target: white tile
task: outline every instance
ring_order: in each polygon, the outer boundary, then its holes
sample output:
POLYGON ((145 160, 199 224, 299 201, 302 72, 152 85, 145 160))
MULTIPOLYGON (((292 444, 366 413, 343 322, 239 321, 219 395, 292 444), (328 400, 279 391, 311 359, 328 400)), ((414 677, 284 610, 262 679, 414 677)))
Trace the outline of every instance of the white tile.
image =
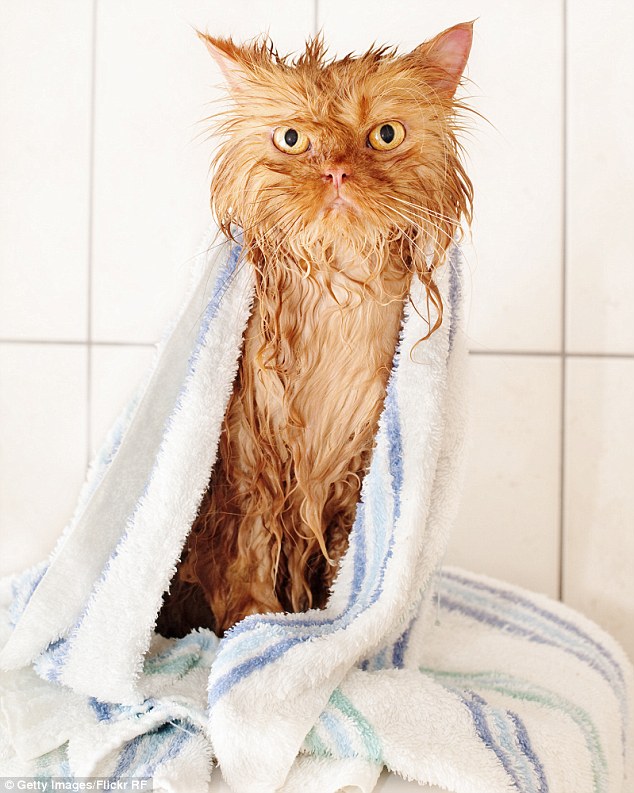
POLYGON ((632 411, 632 396, 634 392, 634 360, 569 359, 567 366, 567 408, 566 431, 564 598, 571 605, 583 611, 613 633, 634 659, 634 417, 632 411))
POLYGON ((634 204, 634 154, 631 131, 634 124, 634 53, 631 44, 634 27, 634 6, 627 0, 615 0, 602 7, 608 13, 600 13, 596 3, 584 0, 568 3, 568 222, 567 226, 568 282, 567 344, 570 350, 586 352, 634 353, 634 256, 629 232, 634 204))
POLYGON ((469 333, 472 347, 493 350, 558 351, 561 337, 562 153, 562 4, 544 0, 517 0, 511 4, 491 0, 455 0, 451 3, 422 3, 417 0, 401 0, 397 12, 382 0, 356 0, 344 3, 333 0, 319 0, 319 25, 323 25, 326 39, 339 54, 366 48, 374 41, 400 45, 405 52, 449 26, 476 18, 474 42, 467 75, 474 83, 467 86, 472 106, 487 118, 490 125, 474 116, 468 121, 474 131, 463 139, 468 153, 467 167, 475 186, 474 246, 465 249, 472 280, 467 290, 471 298, 469 333))
POLYGON ((6 343, 0 345, 0 575, 20 570, 46 557, 71 515, 85 474, 86 458, 86 350, 83 345, 69 345, 6 343))
POLYGON ((560 409, 561 364, 557 358, 525 356, 472 356, 470 397, 471 437, 465 488, 459 516, 450 544, 447 561, 477 572, 485 573, 554 596, 558 596, 559 576, 560 409))
MULTIPOLYGON (((315 15, 315 7, 314 0, 242 0, 238 3, 220 5, 216 3, 211 4, 205 0, 185 3, 187 11, 180 14, 180 18, 213 35, 230 36, 239 42, 264 34, 269 35, 280 53, 301 50, 307 37, 313 34, 315 15)), ((152 9, 156 5, 151 3, 152 9)))
POLYGON ((100 447, 102 442, 113 423, 134 393, 136 388, 153 361, 155 352, 155 347, 101 345, 93 347, 91 365, 90 450, 92 456, 100 447))
POLYGON ((99 3, 97 44, 93 317, 95 339, 155 342, 165 321, 178 304, 189 274, 190 261, 209 222, 208 169, 212 151, 202 119, 219 107, 208 102, 218 98, 219 73, 192 25, 220 34, 231 34, 239 41, 269 30, 280 50, 298 47, 313 25, 313 2, 244 2, 222 5, 203 2, 174 3, 167 0, 148 0, 131 4, 122 0, 99 3))
POLYGON ((86 335, 89 187, 90 107, 92 40, 92 3, 80 0, 51 3, 40 0, 27 4, 3 3, 0 12, 0 239, 0 338, 83 339, 86 335))

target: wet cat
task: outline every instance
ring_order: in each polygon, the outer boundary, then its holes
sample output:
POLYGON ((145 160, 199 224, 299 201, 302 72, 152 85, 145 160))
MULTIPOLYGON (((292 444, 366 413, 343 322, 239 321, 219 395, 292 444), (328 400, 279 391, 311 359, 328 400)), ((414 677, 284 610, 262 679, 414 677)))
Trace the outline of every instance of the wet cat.
POLYGON ((341 555, 345 552, 385 393, 411 277, 415 273, 423 281, 437 320, 429 322, 430 335, 442 321, 442 303, 433 277, 464 220, 471 221, 472 186, 462 164, 458 138, 464 105, 454 99, 472 43, 472 24, 455 25, 406 55, 376 46, 361 56, 328 61, 322 38, 312 39, 297 59, 281 58, 265 40, 241 46, 232 41, 200 34, 225 76, 232 104, 218 127, 225 137, 215 156, 210 202, 220 229, 230 238, 241 228, 243 253, 255 274, 256 298, 233 391, 225 417, 217 460, 156 627, 166 635, 182 635, 198 625, 212 628, 220 635, 247 614, 271 611, 301 611, 325 606, 341 555))

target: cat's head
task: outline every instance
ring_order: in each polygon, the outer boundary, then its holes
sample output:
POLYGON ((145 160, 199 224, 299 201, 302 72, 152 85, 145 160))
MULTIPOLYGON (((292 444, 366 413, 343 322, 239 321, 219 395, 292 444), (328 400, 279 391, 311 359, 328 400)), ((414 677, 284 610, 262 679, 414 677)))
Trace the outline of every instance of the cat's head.
POLYGON ((372 47, 366 54, 328 61, 321 36, 309 41, 304 52, 294 59, 281 56, 263 39, 243 45, 199 33, 223 72, 232 102, 217 128, 225 135, 215 157, 211 205, 221 226, 227 233, 233 223, 243 228, 250 243, 268 250, 292 249, 301 258, 303 252, 332 251, 342 244, 361 254, 400 242, 410 259, 420 259, 415 269, 435 267, 442 259, 463 218, 470 220, 472 187, 460 160, 461 148, 456 136, 461 127, 459 112, 464 106, 454 98, 473 42, 471 22, 452 27, 403 56, 392 49, 372 47))

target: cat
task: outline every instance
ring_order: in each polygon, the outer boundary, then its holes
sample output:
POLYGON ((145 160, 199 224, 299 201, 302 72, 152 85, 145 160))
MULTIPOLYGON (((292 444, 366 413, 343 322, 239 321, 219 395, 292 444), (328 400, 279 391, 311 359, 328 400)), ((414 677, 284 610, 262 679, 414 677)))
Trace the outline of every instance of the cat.
POLYGON ((448 245, 471 220, 473 190, 461 160, 461 112, 466 107, 455 98, 472 44, 472 22, 453 26, 403 56, 386 47, 372 47, 366 54, 328 61, 322 36, 314 37, 296 60, 279 56, 270 43, 260 39, 245 45, 199 33, 225 77, 232 104, 217 125, 223 139, 214 159, 210 206, 221 231, 231 239, 240 228, 245 259, 255 272, 256 295, 237 375, 223 425, 218 458, 158 619, 157 630, 167 636, 182 636, 195 627, 211 627, 219 636, 248 614, 324 608, 347 543, 385 394, 411 277, 415 272, 426 286, 430 336, 442 322, 442 302, 432 275, 445 260, 448 245))

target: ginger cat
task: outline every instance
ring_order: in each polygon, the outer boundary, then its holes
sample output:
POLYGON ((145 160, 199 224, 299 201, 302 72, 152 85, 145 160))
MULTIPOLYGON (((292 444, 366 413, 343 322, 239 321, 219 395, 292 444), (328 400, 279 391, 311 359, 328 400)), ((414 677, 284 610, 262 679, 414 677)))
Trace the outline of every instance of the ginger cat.
POLYGON ((430 335, 442 321, 442 305, 433 275, 464 220, 471 221, 472 187, 461 162, 459 111, 465 106, 454 98, 471 48, 472 24, 455 25, 404 56, 386 48, 373 48, 362 56, 327 60, 322 38, 312 39, 297 59, 282 58, 264 41, 244 45, 200 34, 225 75, 232 103, 218 126, 225 139, 216 153, 211 190, 212 211, 228 238, 241 228, 244 260, 255 269, 256 301, 248 324, 240 366, 224 422, 217 461, 156 627, 166 635, 183 635, 196 626, 211 627, 220 635, 248 614, 324 607, 351 529, 364 473, 368 465, 412 274, 422 279, 439 318, 429 329, 430 335))

